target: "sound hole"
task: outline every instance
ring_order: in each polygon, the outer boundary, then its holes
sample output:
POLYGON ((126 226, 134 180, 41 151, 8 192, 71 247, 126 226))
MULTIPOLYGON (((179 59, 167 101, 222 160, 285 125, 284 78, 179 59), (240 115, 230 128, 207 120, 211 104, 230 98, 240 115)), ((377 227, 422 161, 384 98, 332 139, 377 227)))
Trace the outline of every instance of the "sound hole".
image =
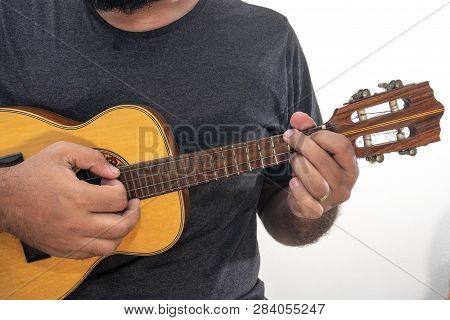
MULTIPOLYGON (((111 151, 103 149, 97 148, 95 149, 99 151, 100 151, 108 162, 114 166, 118 167, 129 164, 128 163, 124 158, 123 158, 117 154, 111 151)), ((100 185, 101 183, 101 178, 100 178, 89 171, 80 169, 76 171, 76 175, 79 179, 95 185, 100 185)))

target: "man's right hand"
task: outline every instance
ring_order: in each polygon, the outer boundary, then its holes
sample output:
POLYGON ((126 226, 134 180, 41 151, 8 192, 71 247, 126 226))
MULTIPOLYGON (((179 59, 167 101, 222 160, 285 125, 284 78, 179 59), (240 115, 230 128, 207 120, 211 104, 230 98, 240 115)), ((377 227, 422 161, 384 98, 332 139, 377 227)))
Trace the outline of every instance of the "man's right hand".
POLYGON ((122 240, 137 224, 140 213, 140 204, 138 199, 128 201, 125 187, 117 179, 120 173, 118 169, 108 163, 100 152, 83 146, 65 142, 59 142, 50 146, 18 165, 0 171, 0 230, 8 232, 35 248, 43 251, 53 256, 79 259, 95 256, 111 256, 122 240), (78 179, 72 168, 86 169, 103 178, 102 186, 92 185, 78 179))

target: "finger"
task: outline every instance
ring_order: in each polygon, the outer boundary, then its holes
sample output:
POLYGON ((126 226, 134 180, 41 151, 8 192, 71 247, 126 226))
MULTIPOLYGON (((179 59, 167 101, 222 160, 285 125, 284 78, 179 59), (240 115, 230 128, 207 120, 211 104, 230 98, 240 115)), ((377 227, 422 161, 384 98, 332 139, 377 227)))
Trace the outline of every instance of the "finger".
POLYGON ((67 249, 63 250, 55 249, 47 250, 47 253, 55 257, 59 257, 69 259, 84 259, 89 258, 95 256, 105 256, 112 255, 117 248, 121 244, 122 239, 109 240, 93 238, 86 238, 81 240, 77 240, 78 245, 68 251, 67 249))
POLYGON ((47 250, 47 252, 46 253, 53 257, 57 258, 74 259, 84 259, 89 258, 92 256, 91 255, 81 250, 82 247, 78 248, 78 249, 68 252, 63 251, 59 250, 47 250))
POLYGON ((101 185, 108 186, 112 186, 123 185, 124 188, 125 188, 125 192, 127 192, 127 189, 125 187, 122 182, 121 182, 117 180, 112 180, 102 179, 101 184, 101 185))
POLYGON ((104 180, 102 185, 92 185, 82 181, 79 182, 83 185, 80 191, 86 202, 86 208, 92 212, 121 212, 127 208, 128 202, 127 193, 124 185, 119 180, 104 180))
POLYGON ((112 180, 106 179, 102 179, 100 185, 102 186, 106 186, 113 187, 118 188, 116 187, 123 188, 121 187, 125 188, 125 185, 124 187, 123 183, 116 179, 112 180))
POLYGON ((340 166, 346 171, 350 173, 354 174, 358 173, 358 169, 356 157, 354 148, 351 142, 343 135, 327 131, 322 131, 311 135, 311 138, 323 149, 333 154, 333 157, 340 166))
POLYGON ((121 244, 122 239, 118 239, 112 240, 100 239, 92 238, 87 240, 86 244, 78 250, 77 255, 79 257, 85 258, 89 257, 100 256, 109 256, 114 254, 117 248, 121 244))
POLYGON ((102 179, 101 184, 103 186, 123 186, 123 187, 128 198, 127 188, 126 190, 125 185, 123 185, 123 183, 117 180, 112 180, 102 179))
POLYGON ((294 175, 301 181, 303 185, 307 190, 315 199, 319 200, 330 193, 330 187, 328 183, 318 171, 311 163, 308 159, 296 153, 291 159, 291 164, 294 175))
POLYGON ((94 213, 90 216, 86 225, 87 225, 85 236, 94 238, 109 239, 111 240, 123 238, 131 232, 138 223, 140 216, 140 202, 137 198, 129 201, 128 207, 122 215, 117 214, 99 213, 94 213))
POLYGON ((120 171, 106 160, 102 153, 96 150, 76 144, 65 142, 58 144, 58 146, 63 154, 64 154, 66 163, 72 168, 74 167, 77 168, 91 171, 93 173, 103 178, 110 179, 116 179, 120 175, 120 171))
POLYGON ((302 131, 316 126, 315 122, 310 116, 305 113, 301 112, 295 112, 292 116, 290 120, 290 123, 292 127, 298 130, 302 131))
POLYGON ((323 215, 324 210, 320 202, 315 199, 307 190, 299 179, 295 177, 290 181, 289 186, 290 190, 290 194, 294 199, 294 207, 292 208, 293 214, 301 218, 312 219, 319 219, 323 215))
POLYGON ((338 186, 343 177, 342 169, 332 157, 313 140, 299 131, 294 129, 286 131, 283 137, 286 142, 298 153, 302 155, 309 160, 312 165, 319 171, 322 176, 328 183, 331 189, 335 190, 338 186))

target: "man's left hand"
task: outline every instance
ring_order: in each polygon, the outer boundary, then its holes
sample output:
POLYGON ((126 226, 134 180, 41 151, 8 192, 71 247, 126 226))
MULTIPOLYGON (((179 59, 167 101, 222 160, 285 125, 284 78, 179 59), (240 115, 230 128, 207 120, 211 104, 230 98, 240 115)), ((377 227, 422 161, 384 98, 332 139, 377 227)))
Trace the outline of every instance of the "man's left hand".
POLYGON ((288 130, 284 135, 284 139, 295 152, 291 158, 292 173, 293 177, 289 184, 290 193, 288 199, 290 209, 296 217, 308 219, 318 219, 326 212, 349 199, 352 189, 355 184, 359 174, 359 170, 353 146, 345 136, 325 130, 317 132, 308 137, 300 132, 317 125, 306 113, 297 112, 293 114, 290 122, 293 129, 288 130))

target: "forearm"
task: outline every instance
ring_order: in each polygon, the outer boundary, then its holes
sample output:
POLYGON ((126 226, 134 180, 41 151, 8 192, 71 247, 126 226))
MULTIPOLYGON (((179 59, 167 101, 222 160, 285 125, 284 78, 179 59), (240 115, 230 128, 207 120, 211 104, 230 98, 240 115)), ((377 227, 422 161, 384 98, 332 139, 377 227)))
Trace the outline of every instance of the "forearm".
POLYGON ((263 208, 259 208, 262 221, 265 227, 275 240, 289 246, 302 246, 313 243, 320 239, 332 226, 338 214, 339 208, 337 207, 325 212, 321 218, 313 220, 301 218, 294 215, 289 207, 288 196, 288 192, 280 189, 266 202, 263 208))
POLYGON ((6 202, 10 192, 10 189, 8 185, 8 178, 10 170, 9 168, 4 168, 0 169, 0 232, 3 232, 7 230, 6 226, 7 204, 6 202))

